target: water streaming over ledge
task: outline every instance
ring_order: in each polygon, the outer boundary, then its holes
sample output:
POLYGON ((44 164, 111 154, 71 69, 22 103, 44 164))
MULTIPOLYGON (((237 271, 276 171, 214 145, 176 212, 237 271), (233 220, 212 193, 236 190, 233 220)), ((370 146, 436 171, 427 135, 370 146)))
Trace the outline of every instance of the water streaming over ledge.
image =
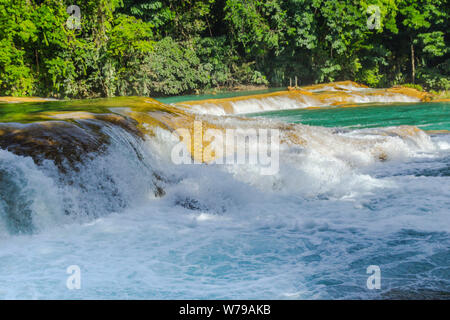
POLYGON ((428 134, 418 128, 448 130, 450 104, 416 103, 423 98, 420 93, 379 91, 342 83, 256 97, 167 105, 148 98, 120 98, 105 100, 29 103, 0 106, 0 298, 278 298, 282 299, 345 298, 448 297, 450 273, 450 187, 450 134, 428 134), (254 165, 176 165, 171 162, 172 133, 177 127, 192 130, 195 119, 207 127, 222 130, 229 128, 272 128, 281 130, 280 171, 274 176, 262 176, 254 165), (66 267, 78 264, 82 271, 83 290, 71 291, 66 288, 66 267), (370 291, 366 286, 368 265, 379 265, 382 271, 382 290, 370 291), (349 108, 337 107, 362 102, 384 102, 417 102, 392 107, 379 117, 381 105, 349 108), (323 109, 295 110, 309 97, 318 103, 309 105, 323 109), (251 118, 235 114, 277 109, 251 118), (382 126, 382 117, 392 122, 382 126))
POLYGON ((246 96, 211 98, 202 100, 194 99, 190 101, 185 101, 178 99, 177 105, 202 114, 226 115, 229 114, 242 114, 281 110, 312 108, 316 108, 334 106, 352 105, 366 103, 391 103, 400 102, 407 103, 425 101, 429 98, 426 94, 413 89, 404 88, 374 89, 349 81, 340 82, 297 88, 292 88, 288 91, 278 91, 262 94, 251 94, 246 96))

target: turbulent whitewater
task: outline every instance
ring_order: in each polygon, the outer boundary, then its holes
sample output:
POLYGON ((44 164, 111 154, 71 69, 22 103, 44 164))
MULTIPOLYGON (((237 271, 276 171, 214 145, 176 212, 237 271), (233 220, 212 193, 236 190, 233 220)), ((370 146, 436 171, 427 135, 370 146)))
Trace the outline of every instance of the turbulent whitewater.
POLYGON ((151 299, 229 299, 414 298, 421 297, 450 298, 450 166, 449 103, 425 104, 425 94, 401 89, 374 90, 354 84, 340 83, 257 96, 182 102, 168 105, 149 98, 123 98, 83 101, 0 104, 0 298, 151 299), (171 158, 172 149, 179 141, 173 135, 179 127, 194 130, 194 121, 202 121, 205 127, 220 130, 239 128, 272 128, 280 131, 280 168, 275 175, 263 176, 255 165, 222 165, 210 163, 175 165, 171 158), (366 269, 372 264, 381 268, 381 290, 368 290, 366 269), (69 290, 66 285, 68 266, 79 265, 81 272, 81 290, 69 290), (383 115, 386 125, 381 125, 376 115, 391 103, 383 115), (341 110, 353 111, 350 121, 341 110), (425 131, 437 124, 440 132, 425 131), (328 112, 326 119, 316 112, 328 112), (434 116, 427 118, 427 107, 434 116), (316 125, 304 124, 313 119, 316 125))

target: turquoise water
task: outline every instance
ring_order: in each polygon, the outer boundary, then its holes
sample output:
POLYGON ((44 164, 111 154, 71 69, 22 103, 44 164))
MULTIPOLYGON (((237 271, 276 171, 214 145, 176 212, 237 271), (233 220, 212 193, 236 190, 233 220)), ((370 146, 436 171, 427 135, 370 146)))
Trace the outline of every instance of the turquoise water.
POLYGON ((281 91, 287 90, 285 87, 280 87, 276 88, 272 88, 260 90, 246 91, 240 91, 226 92, 214 94, 190 95, 180 96, 164 97, 160 97, 154 98, 161 102, 170 104, 172 103, 176 103, 188 101, 194 101, 210 99, 218 99, 238 97, 252 95, 263 94, 281 91))
POLYGON ((341 107, 336 107, 312 109, 303 109, 272 111, 262 113, 250 114, 247 116, 254 117, 267 117, 291 123, 300 123, 314 126, 335 127, 342 127, 351 129, 384 127, 404 125, 410 125, 417 126, 424 130, 450 130, 450 102, 441 102, 439 103, 396 104, 386 104, 339 108, 341 107))

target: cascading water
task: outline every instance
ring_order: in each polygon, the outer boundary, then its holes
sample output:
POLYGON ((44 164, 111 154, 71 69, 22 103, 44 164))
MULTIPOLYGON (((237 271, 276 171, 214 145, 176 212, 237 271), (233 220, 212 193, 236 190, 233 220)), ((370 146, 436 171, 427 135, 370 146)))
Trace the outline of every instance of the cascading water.
POLYGON ((224 115, 229 114, 244 114, 269 111, 294 109, 323 107, 367 103, 387 103, 402 102, 407 103, 418 102, 426 98, 426 94, 404 88, 376 89, 370 89, 352 82, 348 81, 331 84, 311 86, 296 90, 288 91, 281 91, 268 94, 263 94, 233 98, 211 99, 200 101, 189 101, 179 102, 178 105, 194 112, 204 114, 224 115))
MULTIPOLYGON (((447 297, 450 277, 450 231, 449 200, 450 134, 429 135, 412 126, 333 128, 290 123, 288 118, 276 119, 270 116, 254 118, 215 116, 213 112, 200 115, 175 106, 167 106, 148 99, 130 98, 60 106, 58 102, 25 105, 23 113, 11 115, 7 106, 0 107, 4 121, 0 126, 0 298, 260 298, 296 299, 301 298, 382 298, 447 297), (270 128, 280 130, 279 169, 274 175, 261 175, 257 165, 174 164, 170 157, 175 144, 172 131, 180 127, 192 128, 194 120, 202 120, 205 126, 216 128, 270 128), (383 273, 381 290, 369 290, 366 285, 368 265, 378 265, 383 273), (66 268, 72 265, 78 265, 82 273, 82 290, 68 290, 66 268), (38 122, 17 121, 28 117, 38 122)), ((283 101, 267 100, 270 109, 282 109, 283 101)), ((448 104, 442 108, 441 120, 449 116, 448 104)))

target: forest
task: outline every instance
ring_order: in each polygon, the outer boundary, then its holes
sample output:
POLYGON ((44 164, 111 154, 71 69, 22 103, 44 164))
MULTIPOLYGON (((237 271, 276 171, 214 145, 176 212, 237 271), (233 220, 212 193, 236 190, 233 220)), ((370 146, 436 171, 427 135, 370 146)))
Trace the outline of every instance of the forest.
POLYGON ((386 87, 404 84, 422 87, 427 90, 448 90, 450 86, 449 29, 449 3, 444 0, 185 0, 0 0, 0 96, 35 96, 61 98, 87 98, 121 96, 166 96, 232 89, 241 86, 287 86, 295 76, 301 85, 343 80, 352 80, 373 87, 386 87))

